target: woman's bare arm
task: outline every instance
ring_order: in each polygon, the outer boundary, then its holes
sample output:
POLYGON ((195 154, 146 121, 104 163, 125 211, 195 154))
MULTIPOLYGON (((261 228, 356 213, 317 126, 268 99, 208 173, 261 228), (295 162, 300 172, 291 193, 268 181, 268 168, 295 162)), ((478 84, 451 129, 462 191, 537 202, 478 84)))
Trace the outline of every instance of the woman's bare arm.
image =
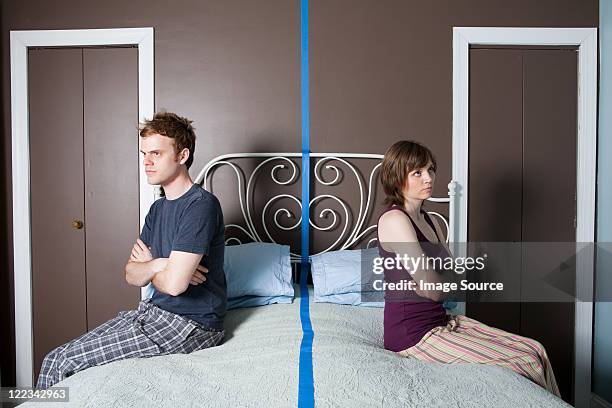
MULTIPOLYGON (((399 210, 386 212, 380 219, 378 227, 378 237, 382 247, 386 250, 397 254, 401 257, 411 259, 423 258, 424 252, 417 238, 416 232, 407 215, 399 210)), ((452 282, 454 273, 451 271, 436 271, 435 269, 425 267, 422 262, 417 264, 416 262, 409 264, 417 267, 408 270, 415 282, 438 283, 452 282)), ((418 284, 415 291, 419 296, 427 298, 434 301, 441 301, 449 295, 449 292, 445 292, 441 290, 429 290, 421 289, 418 284)))

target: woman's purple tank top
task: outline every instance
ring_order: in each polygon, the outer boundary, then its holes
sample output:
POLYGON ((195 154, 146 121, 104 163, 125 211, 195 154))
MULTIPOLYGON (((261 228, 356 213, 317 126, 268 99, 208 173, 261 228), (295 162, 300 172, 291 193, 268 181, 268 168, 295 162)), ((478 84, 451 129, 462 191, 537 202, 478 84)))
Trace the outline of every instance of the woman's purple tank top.
MULTIPOLYGON (((410 290, 402 299, 408 298, 412 300, 397 300, 397 292, 385 294, 384 319, 384 348, 396 352, 404 350, 417 344, 425 334, 433 328, 446 325, 449 320, 441 303, 432 301, 418 295, 410 290), (396 294, 396 300, 392 299, 396 294)), ((390 282, 396 282, 402 279, 413 279, 404 269, 394 269, 385 271, 385 281, 390 282)), ((419 242, 430 243, 404 209, 396 204, 384 210, 383 214, 389 211, 397 209, 405 213, 410 220, 415 230, 419 242)), ((395 258, 396 254, 383 249, 378 240, 379 256, 384 257, 390 257, 395 258)), ((421 210, 425 215, 425 220, 431 227, 440 241, 435 228, 428 214, 421 210)), ((423 250, 427 256, 439 256, 439 254, 430 254, 427 250, 432 246, 424 246, 423 250)))

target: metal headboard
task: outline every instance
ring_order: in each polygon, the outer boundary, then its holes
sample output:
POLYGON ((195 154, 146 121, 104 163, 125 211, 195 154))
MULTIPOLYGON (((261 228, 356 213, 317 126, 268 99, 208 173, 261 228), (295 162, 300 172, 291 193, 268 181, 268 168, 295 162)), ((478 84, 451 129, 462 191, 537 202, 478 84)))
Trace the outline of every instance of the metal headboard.
MULTIPOLYGON (((272 203, 282 199, 293 201, 301 209, 301 200, 297 194, 278 193, 268 200, 261 211, 261 230, 253 222, 255 215, 250 201, 254 193, 254 183, 264 166, 271 166, 269 177, 279 188, 292 185, 299 179, 299 170, 295 160, 301 158, 301 153, 231 153, 218 156, 209 161, 201 170, 194 181, 208 190, 217 168, 227 166, 232 169, 237 179, 239 204, 244 224, 240 225, 235 223, 225 225, 227 230, 234 228, 239 230, 254 242, 268 242, 279 243, 272 237, 266 214, 272 203), (239 163, 240 159, 261 159, 247 178, 239 163), (290 170, 289 177, 281 181, 277 174, 280 169, 290 170)), ((340 234, 336 240, 326 248, 310 255, 336 250, 352 248, 376 228, 376 224, 365 225, 373 205, 373 191, 376 181, 375 176, 381 165, 383 154, 330 153, 311 153, 310 157, 315 161, 314 170, 314 181, 322 186, 336 186, 344 179, 343 175, 344 169, 356 179, 359 189, 359 206, 356 215, 353 225, 349 225, 349 211, 354 209, 346 201, 335 195, 329 194, 318 194, 310 199, 310 206, 325 199, 335 201, 342 210, 345 219, 340 234), (354 162, 358 160, 370 161, 371 169, 365 182, 354 162), (332 172, 333 178, 327 181, 321 176, 322 169, 332 172)), ((299 229, 302 217, 296 216, 289 208, 283 207, 276 210, 271 218, 275 226, 280 230, 289 231, 299 229), (296 221, 287 227, 279 222, 279 214, 296 221)), ((332 231, 342 219, 338 211, 328 207, 319 211, 318 218, 332 217, 332 223, 324 227, 317 225, 311 218, 309 222, 311 227, 319 231, 332 231)), ((441 214, 435 211, 428 211, 428 213, 439 218, 447 232, 447 243, 451 231, 448 220, 441 214)), ((448 196, 443 198, 429 198, 430 202, 453 204, 448 196)), ((299 262, 300 257, 299 253, 291 252, 291 262, 299 262)), ((229 237, 225 243, 243 243, 239 238, 229 237)), ((449 196, 454 195, 454 183, 449 183, 449 196)), ((370 247, 377 239, 372 237, 365 246, 370 247)), ((452 207, 448 212, 452 215, 452 207)))

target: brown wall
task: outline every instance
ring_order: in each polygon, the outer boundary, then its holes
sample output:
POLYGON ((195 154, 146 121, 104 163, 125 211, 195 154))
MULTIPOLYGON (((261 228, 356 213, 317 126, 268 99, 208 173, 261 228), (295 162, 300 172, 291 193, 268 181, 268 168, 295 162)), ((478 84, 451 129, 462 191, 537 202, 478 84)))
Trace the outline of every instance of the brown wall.
MULTIPOLYGON (((217 154, 235 151, 300 151, 299 78, 299 1, 275 0, 192 0, 188 1, 136 0, 79 1, 5 0, 2 4, 2 73, 4 142, 0 147, 3 157, 0 180, 4 193, 0 208, 0 224, 8 223, 8 228, 0 228, 0 242, 6 243, 0 253, 9 252, 1 269, 1 333, 13 333, 11 197, 9 30, 31 29, 99 28, 153 26, 155 30, 155 82, 156 108, 174 110, 193 119, 199 135, 194 170, 217 154)), ((343 151, 382 153, 389 144, 400 138, 410 138, 422 141, 432 148, 439 158, 439 181, 433 195, 444 195, 450 177, 452 97, 452 26, 598 26, 598 0, 515 0, 395 0, 310 0, 311 127, 312 151, 343 151)), ((6 385, 14 382, 14 349, 12 335, 1 336, 2 382, 6 385)))

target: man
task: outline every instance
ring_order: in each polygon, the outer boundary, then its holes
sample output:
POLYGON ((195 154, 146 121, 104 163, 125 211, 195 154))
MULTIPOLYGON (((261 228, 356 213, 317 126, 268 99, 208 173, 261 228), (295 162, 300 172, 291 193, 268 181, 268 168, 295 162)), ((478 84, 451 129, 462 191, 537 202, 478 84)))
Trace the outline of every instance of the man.
POLYGON ((224 337, 223 322, 226 309, 226 283, 223 268, 224 246, 224 223, 220 205, 216 197, 192 182, 188 170, 192 162, 195 148, 195 133, 190 121, 173 113, 162 112, 154 115, 140 130, 140 145, 148 183, 162 185, 165 196, 155 201, 150 209, 140 236, 134 245, 125 269, 126 280, 129 284, 141 287, 153 283, 153 297, 141 302, 137 310, 126 311, 91 331, 51 351, 44 359, 36 388, 44 389, 83 369, 127 358, 191 352, 218 345, 224 337))

